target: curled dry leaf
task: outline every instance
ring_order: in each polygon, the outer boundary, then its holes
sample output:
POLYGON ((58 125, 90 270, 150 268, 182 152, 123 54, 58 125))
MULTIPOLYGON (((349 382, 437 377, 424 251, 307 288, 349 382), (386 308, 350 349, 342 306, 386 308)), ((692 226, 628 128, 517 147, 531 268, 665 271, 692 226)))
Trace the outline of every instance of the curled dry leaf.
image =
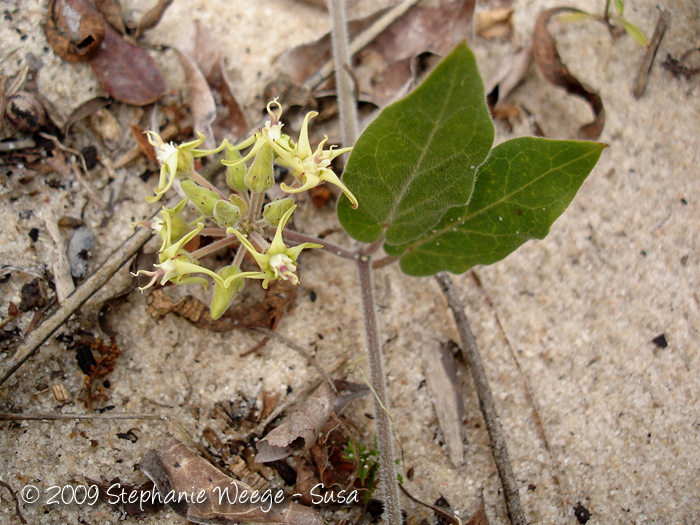
POLYGON ((176 49, 176 53, 184 70, 186 81, 189 91, 189 103, 194 122, 193 127, 195 132, 201 133, 207 138, 201 148, 208 149, 213 149, 216 147, 214 134, 212 128, 212 124, 216 117, 216 104, 206 79, 192 58, 186 54, 176 49))
POLYGON ((580 127, 578 135, 583 140, 597 140, 601 135, 605 122, 605 112, 602 100, 599 94, 589 86, 580 82, 577 78, 573 76, 563 62, 556 48, 556 42, 547 29, 548 23, 553 16, 563 12, 582 13, 578 9, 566 7, 560 7, 547 10, 539 15, 533 33, 533 49, 535 61, 542 75, 551 83, 566 90, 570 94, 581 97, 588 102, 592 109, 595 117, 593 121, 580 127))
POLYGON ((105 19, 88 0, 50 0, 48 7, 48 15, 44 27, 47 38, 55 53, 65 60, 71 62, 78 62, 85 61, 97 51, 105 36, 105 19))
POLYGON ((216 103, 216 117, 212 124, 213 131, 217 142, 226 137, 241 137, 249 128, 249 122, 233 94, 230 81, 224 69, 223 54, 219 43, 212 33, 206 29, 200 21, 196 20, 194 24, 194 30, 186 35, 179 43, 178 47, 180 52, 188 56, 197 66, 206 79, 216 103))
POLYGON ((152 103, 166 92, 166 85, 155 62, 145 50, 128 43, 109 25, 105 24, 105 36, 99 48, 89 61, 89 63, 103 88, 116 100, 133 105, 140 106, 152 103))
MULTIPOLYGON (((444 56, 468 36, 475 5, 475 0, 446 0, 436 7, 426 7, 414 6, 398 19, 353 58, 353 72, 361 93, 360 97, 381 106, 389 102, 403 86, 414 78, 412 67, 417 56, 426 52, 444 56)), ((326 35, 315 42, 297 47, 281 55, 280 62, 283 71, 297 84, 301 84, 314 73, 331 57, 330 36, 326 35)), ((382 10, 364 19, 349 22, 349 35, 352 40, 387 11, 382 10)))
POLYGON ((257 443, 258 451, 255 461, 259 463, 263 463, 283 459, 287 457, 297 450, 308 450, 316 441, 319 432, 329 418, 333 408, 335 396, 327 383, 323 382, 312 395, 304 400, 284 419, 280 425, 271 431, 257 443))
POLYGON ((242 491, 246 490, 249 498, 252 491, 250 487, 223 474, 219 470, 179 442, 173 441, 160 450, 151 450, 142 461, 142 470, 155 484, 161 497, 165 500, 170 492, 176 499, 168 504, 176 512, 194 523, 223 525, 239 523, 253 523, 283 525, 323 525, 323 520, 315 510, 297 504, 288 499, 278 504, 273 504, 266 513, 267 503, 242 503, 242 491), (176 501, 179 493, 195 494, 194 501, 176 501))
POLYGON ((139 38, 145 31, 153 27, 159 23, 166 9, 169 7, 173 0, 159 0, 157 4, 152 9, 145 13, 140 21, 135 34, 135 38, 139 38))
POLYGON ((94 0, 96 8, 104 17, 105 21, 109 24, 122 35, 126 35, 126 29, 123 20, 121 6, 119 0, 94 0))

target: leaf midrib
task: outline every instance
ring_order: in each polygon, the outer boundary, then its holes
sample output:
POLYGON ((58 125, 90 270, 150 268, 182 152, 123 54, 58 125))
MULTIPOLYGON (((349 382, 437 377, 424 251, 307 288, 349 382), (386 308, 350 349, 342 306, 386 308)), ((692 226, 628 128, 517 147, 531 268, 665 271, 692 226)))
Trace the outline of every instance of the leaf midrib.
POLYGON ((435 135, 440 126, 438 124, 442 119, 445 114, 448 105, 447 101, 450 100, 451 94, 454 90, 455 80, 454 74, 450 79, 449 85, 448 96, 444 97, 443 102, 439 117, 435 122, 424 147, 421 152, 415 167, 403 186, 387 216, 385 223, 382 226, 382 231, 381 235, 385 235, 390 226, 403 199, 416 178, 420 175, 422 162, 433 141, 435 135))
MULTIPOLYGON (((413 244, 407 244, 406 250, 411 247, 418 247, 428 243, 433 239, 442 235, 448 232, 453 228, 458 227, 473 219, 481 214, 498 205, 506 201, 519 192, 542 179, 552 172, 558 170, 562 170, 569 165, 595 153, 595 151, 591 151, 555 168, 548 170, 541 175, 516 190, 504 196, 500 199, 488 205, 480 210, 462 218, 462 220, 444 227, 441 229, 420 240, 413 244)), ((478 184, 478 172, 476 175, 478 184)), ((468 203, 465 207, 469 207, 468 203)), ((477 191, 475 186, 475 191, 477 191)))

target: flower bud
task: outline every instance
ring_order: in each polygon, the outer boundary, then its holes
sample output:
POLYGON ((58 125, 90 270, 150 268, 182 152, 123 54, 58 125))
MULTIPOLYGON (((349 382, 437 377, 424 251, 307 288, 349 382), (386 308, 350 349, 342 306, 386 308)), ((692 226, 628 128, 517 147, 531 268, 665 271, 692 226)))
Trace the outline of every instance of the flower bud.
MULTIPOLYGON (((227 289, 218 282, 216 282, 210 310, 211 319, 215 320, 219 319, 226 311, 238 293, 242 290, 246 280, 242 277, 239 279, 234 279, 229 285, 227 289)), ((223 267, 219 274, 223 280, 241 272, 239 268, 233 265, 223 267)))
POLYGON ((230 195, 229 202, 238 207, 242 216, 248 211, 248 205, 246 201, 240 196, 234 193, 230 195))
MULTIPOLYGON (((239 164, 231 166, 227 166, 226 175, 226 184, 233 190, 244 194, 247 190, 245 183, 246 164, 242 162, 239 164)), ((227 148, 226 153, 226 159, 229 161, 236 162, 241 160, 240 151, 232 148, 227 148)))
POLYGON ((220 198, 216 192, 202 187, 191 181, 187 180, 182 182, 182 188, 185 193, 192 203, 196 211, 202 215, 209 217, 213 215, 214 206, 220 198))
POLYGON ((263 219, 271 226, 277 226, 284 215, 295 204, 292 198, 286 198, 285 199, 277 200, 270 203, 265 206, 263 212, 263 219))
POLYGON ((227 201, 220 200, 214 205, 213 212, 213 220, 222 228, 235 227, 241 217, 241 213, 239 207, 227 201))
POLYGON ((254 193, 263 193, 269 189, 274 185, 274 168, 273 164, 274 152, 271 145, 265 142, 260 148, 248 172, 245 176, 245 185, 254 193))

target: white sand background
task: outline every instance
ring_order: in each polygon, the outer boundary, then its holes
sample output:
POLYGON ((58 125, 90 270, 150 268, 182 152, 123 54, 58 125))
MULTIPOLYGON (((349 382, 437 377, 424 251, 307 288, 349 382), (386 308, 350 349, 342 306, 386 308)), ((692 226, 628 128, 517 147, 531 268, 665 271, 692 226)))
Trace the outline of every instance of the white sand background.
MULTIPOLYGON (((601 92, 608 118, 601 140, 610 145, 566 213, 555 223, 547 240, 531 242, 497 265, 476 268, 483 290, 467 275, 454 277, 479 344, 504 428, 525 512, 531 523, 576 523, 572 510, 579 502, 591 512, 590 524, 700 524, 700 435, 698 331, 700 327, 699 79, 678 80, 659 67, 668 52, 677 57, 699 43, 700 21, 697 1, 659 2, 671 11, 671 24, 659 52, 645 95, 637 101, 630 93, 644 50, 627 38, 611 39, 605 28, 595 23, 567 25, 557 31, 561 54, 575 75, 601 92), (532 391, 551 449, 548 453, 526 385, 532 391), (663 332, 670 346, 658 349, 650 340, 663 332)), ((114 317, 123 354, 111 376, 110 402, 117 412, 163 413, 178 419, 197 440, 208 425, 223 439, 235 437, 221 420, 211 418, 214 402, 258 395, 262 389, 284 392, 302 388, 315 374, 299 356, 274 340, 255 356, 237 357, 260 338, 245 332, 209 334, 172 315, 157 323, 146 314, 144 297, 136 295, 114 317), (161 408, 146 399, 174 405, 184 399, 190 382, 192 398, 181 408, 161 408)), ((376 290, 393 417, 403 450, 402 470, 415 469, 407 489, 429 503, 443 494, 464 519, 476 507, 482 490, 491 524, 506 523, 505 505, 471 382, 462 372, 467 417, 463 429, 468 439, 465 466, 453 468, 444 449, 430 395, 423 386, 422 353, 425 347, 457 336, 449 311, 433 279, 406 278, 394 266, 376 272, 376 290)), ((48 487, 84 483, 86 477, 141 482, 146 477, 134 469, 148 451, 164 443, 170 428, 159 421, 98 421, 0 422, 0 479, 16 489, 32 484, 42 491, 40 503, 21 507, 30 523, 117 524, 121 520, 108 506, 46 505, 48 487), (139 439, 134 444, 115 435, 133 428, 139 439)), ((197 18, 220 39, 235 90, 251 116, 260 114, 262 87, 277 74, 272 58, 292 46, 318 37, 330 27, 325 10, 289 0, 176 1, 147 41, 171 45, 197 18)), ((64 189, 50 189, 40 177, 21 187, 21 165, 0 186, 0 262, 24 268, 52 266, 53 254, 40 211, 83 218, 98 238, 89 263, 93 269, 131 233, 129 224, 155 210, 142 200, 152 187, 138 179, 146 164, 131 167, 124 195, 108 228, 99 229, 100 216, 76 181, 64 189), (37 243, 27 237, 32 227, 41 231, 37 243)), ((294 310, 282 319, 279 332, 310 348, 324 366, 340 356, 360 357, 364 350, 355 266, 320 252, 303 257, 302 281, 294 310)), ((40 59, 39 88, 64 114, 101 91, 87 66, 64 64, 49 51, 39 24, 47 2, 4 1, 1 8, 12 15, 0 23, 0 56, 5 74, 14 74, 29 50, 40 59)), ((72 354, 53 338, 0 389, 0 410, 39 413, 82 412, 82 377, 72 354), (46 387, 62 381, 72 400, 60 407, 46 387)), ((534 68, 512 99, 528 108, 551 137, 572 137, 579 125, 590 119, 589 107, 546 84, 534 68)), ((494 74, 502 56, 527 39, 538 13, 561 2, 521 0, 514 2, 514 44, 478 39, 472 45, 485 79, 494 74)), ((96 306, 128 282, 125 268, 63 330, 96 329, 96 306)), ((658 14, 656 3, 639 0, 628 2, 627 17, 650 36, 658 14)), ((336 222, 333 213, 305 208, 298 211, 297 228, 315 235, 336 222)), ((0 316, 4 317, 31 275, 16 273, 0 287, 0 316)), ((172 53, 157 55, 173 91, 184 94, 181 71, 172 53)), ((19 524, 8 491, 0 489, 0 523, 19 524)), ((171 511, 152 516, 126 519, 121 523, 185 523, 171 511)), ((369 399, 358 402, 351 414, 360 424, 372 407, 369 399)), ((406 501, 410 524, 431 515, 406 501)), ((604 2, 580 1, 574 6, 599 13, 604 2)), ((127 14, 147 7, 134 1, 123 3, 127 14)), ((351 246, 341 232, 328 240, 351 246)), ((25 330, 31 315, 25 314, 17 326, 25 330)), ((500 127, 498 141, 511 137, 500 127)), ((371 444, 371 425, 363 438, 371 444)), ((363 381, 356 370, 348 377, 363 381)))

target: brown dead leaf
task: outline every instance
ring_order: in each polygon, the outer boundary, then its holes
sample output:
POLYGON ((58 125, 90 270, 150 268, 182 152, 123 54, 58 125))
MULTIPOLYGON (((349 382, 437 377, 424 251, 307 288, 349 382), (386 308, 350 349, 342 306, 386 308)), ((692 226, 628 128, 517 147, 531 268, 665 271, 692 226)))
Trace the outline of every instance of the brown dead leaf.
MULTIPOLYGON (((426 7, 414 6, 355 56, 353 62, 353 72, 363 99, 382 107, 392 99, 399 88, 413 79, 412 64, 419 55, 426 52, 444 56, 468 36, 475 5, 475 0, 448 0, 438 7, 426 7)), ((297 47, 281 55, 279 60, 283 71, 297 84, 301 84, 314 73, 331 57, 330 36, 326 35, 315 42, 297 47)), ((349 25, 349 34, 351 39, 368 27, 387 10, 382 10, 364 19, 352 21, 349 25)))
POLYGON ((177 55, 184 70, 189 93, 189 103, 194 123, 193 125, 194 131, 201 133, 207 138, 202 147, 204 149, 215 149, 215 139, 212 124, 216 117, 216 104, 213 96, 206 79, 195 62, 191 57, 175 48, 177 55))
POLYGON ((320 481, 312 464, 303 457, 299 457, 296 463, 296 474, 295 493, 299 493, 301 502, 308 505, 312 504, 311 490, 318 485, 320 481))
POLYGON ((335 396, 327 383, 323 382, 312 395, 305 399, 289 414, 285 417, 280 425, 271 431, 257 443, 258 451, 255 461, 259 463, 269 462, 286 458, 297 450, 308 450, 316 441, 319 432, 329 418, 332 411, 335 396))
POLYGON ((86 117, 88 117, 94 114, 102 108, 106 106, 111 102, 107 97, 98 97, 89 100, 78 107, 69 115, 62 127, 63 134, 66 134, 72 125, 86 117))
POLYGON ((126 35, 126 29, 123 20, 121 6, 119 0, 94 0, 96 8, 104 17, 105 21, 109 24, 122 35, 126 35))
POLYGON ((438 420, 449 455, 451 461, 455 467, 461 466, 464 460, 462 426, 463 412, 463 396, 457 380, 456 369, 452 356, 451 350, 453 343, 442 343, 438 346, 432 345, 424 346, 423 359, 426 379, 438 420))
POLYGON ((169 7, 173 0, 159 0, 157 4, 150 10, 144 14, 138 25, 134 38, 138 39, 145 31, 157 25, 162 17, 166 9, 169 7))
POLYGON ((173 313, 188 320, 199 327, 217 332, 224 332, 239 328, 249 329, 259 327, 272 328, 296 296, 297 287, 287 281, 273 281, 269 286, 264 300, 259 303, 233 306, 219 319, 215 321, 209 316, 208 307, 192 296, 188 296, 176 303, 162 290, 156 290, 150 294, 148 300, 149 304, 147 309, 150 315, 156 319, 160 319, 169 313, 173 313))
POLYGON ((266 513, 267 505, 258 503, 241 502, 241 498, 235 496, 245 490, 250 495, 253 489, 243 483, 225 475, 212 465, 179 442, 172 441, 160 450, 151 450, 142 461, 142 469, 153 482, 164 500, 171 491, 176 500, 168 504, 174 511, 195 523, 228 525, 242 522, 281 525, 323 525, 323 521, 317 511, 285 499, 281 504, 273 504, 266 513), (182 492, 204 496, 191 501, 178 500, 177 495, 182 492), (220 496, 227 493, 229 498, 220 496))
POLYGON ((88 0, 50 0, 48 7, 48 14, 44 28, 47 39, 56 54, 64 60, 71 62, 78 62, 85 61, 98 50, 105 36, 105 19, 88 0))
POLYGON ((130 127, 132 134, 135 139, 138 146, 145 156, 155 163, 157 160, 156 154, 154 148, 148 140, 147 136, 141 128, 135 124, 131 124, 130 127))
POLYGON ((580 127, 578 134, 581 139, 588 140, 597 140, 601 135, 605 122, 605 112, 602 100, 599 94, 589 86, 580 82, 577 78, 572 75, 562 60, 556 48, 556 41, 548 31, 547 26, 551 18, 556 15, 565 12, 582 13, 578 9, 566 7, 560 7, 547 10, 539 15, 533 33, 533 49, 535 61, 542 75, 552 84, 562 88, 571 94, 582 98, 588 102, 592 109, 595 117, 593 121, 580 127))
POLYGON ((102 86, 108 94, 118 101, 133 105, 140 106, 152 103, 165 93, 166 86, 156 63, 145 50, 128 43, 109 24, 105 24, 105 37, 96 53, 90 58, 89 63, 102 86))
POLYGON ((219 42, 203 25, 199 20, 195 20, 194 31, 183 38, 179 44, 180 51, 192 59, 206 79, 216 103, 216 117, 212 124, 212 128, 217 142, 227 137, 232 139, 240 136, 249 129, 249 122, 233 94, 230 81, 224 69, 223 56, 219 42))
POLYGON ((481 36, 488 39, 493 38, 504 38, 512 35, 512 20, 513 8, 509 7, 502 7, 478 11, 475 16, 475 32, 481 36))

